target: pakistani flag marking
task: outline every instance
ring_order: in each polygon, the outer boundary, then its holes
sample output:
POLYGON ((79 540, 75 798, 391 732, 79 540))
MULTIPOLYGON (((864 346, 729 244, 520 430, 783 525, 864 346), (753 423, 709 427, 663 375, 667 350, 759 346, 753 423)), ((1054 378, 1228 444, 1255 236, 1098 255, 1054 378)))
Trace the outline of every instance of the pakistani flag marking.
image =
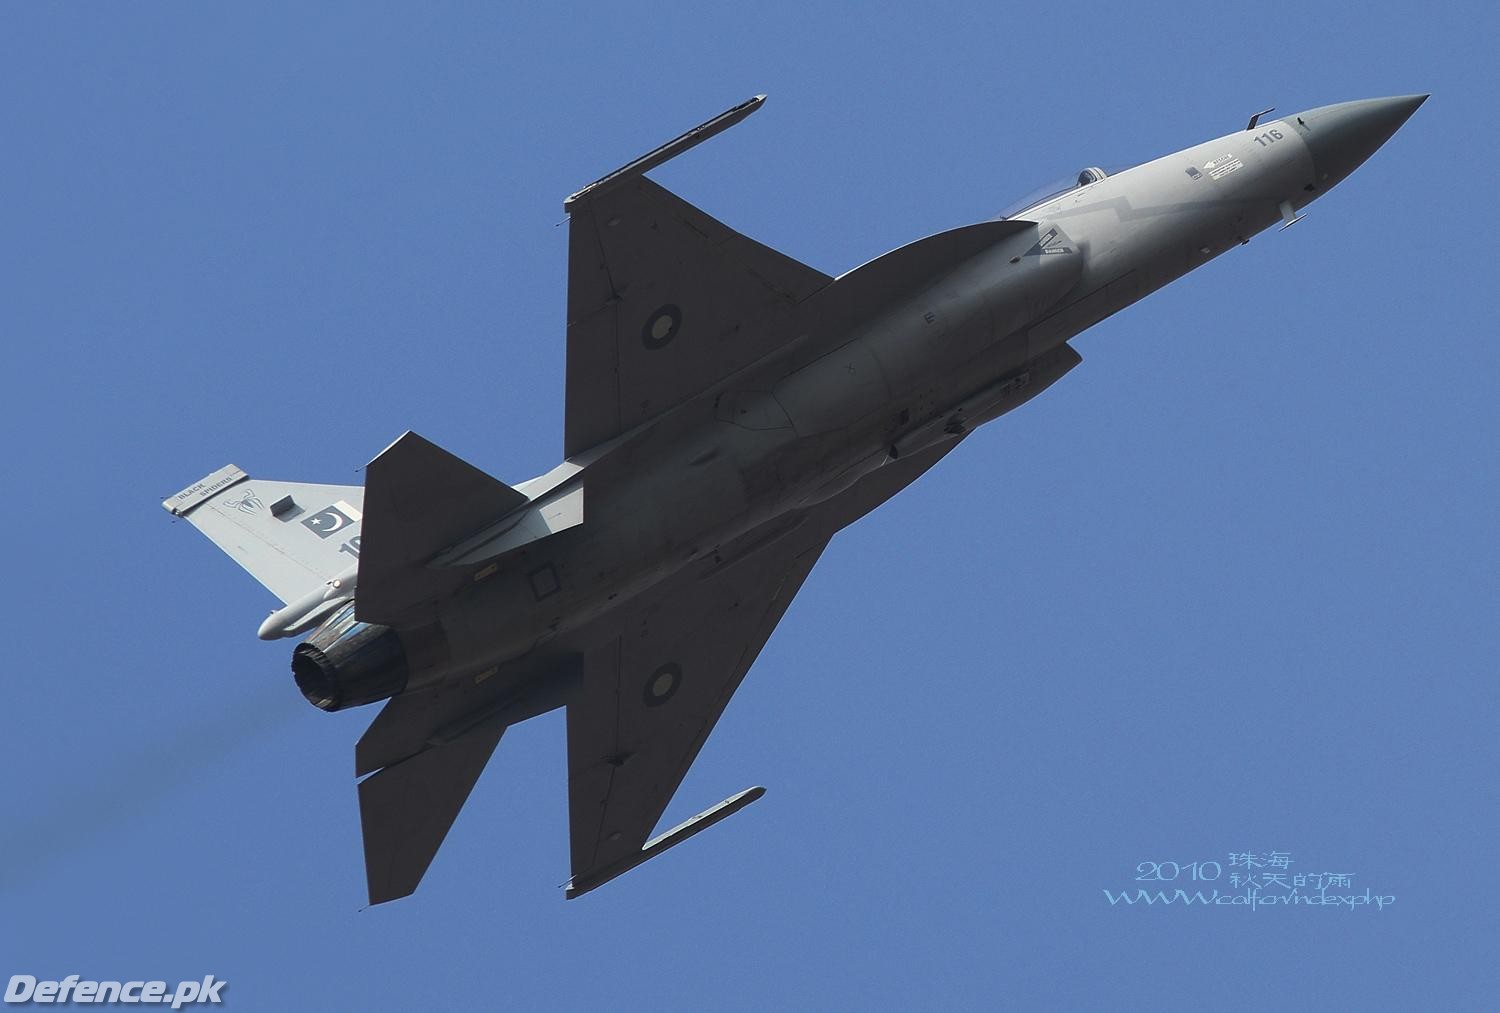
POLYGON ((326 538, 344 531, 359 522, 362 517, 361 512, 346 501, 341 500, 305 519, 301 523, 322 538, 326 538))

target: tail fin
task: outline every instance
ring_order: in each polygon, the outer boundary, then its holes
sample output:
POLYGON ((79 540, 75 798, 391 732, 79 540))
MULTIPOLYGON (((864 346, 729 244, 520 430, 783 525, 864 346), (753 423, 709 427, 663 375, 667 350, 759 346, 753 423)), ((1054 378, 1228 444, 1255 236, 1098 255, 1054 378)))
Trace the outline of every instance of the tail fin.
POLYGON ((358 486, 319 485, 257 480, 230 464, 163 502, 163 507, 196 527, 287 605, 305 598, 335 579, 353 572, 357 566, 365 489, 358 486))

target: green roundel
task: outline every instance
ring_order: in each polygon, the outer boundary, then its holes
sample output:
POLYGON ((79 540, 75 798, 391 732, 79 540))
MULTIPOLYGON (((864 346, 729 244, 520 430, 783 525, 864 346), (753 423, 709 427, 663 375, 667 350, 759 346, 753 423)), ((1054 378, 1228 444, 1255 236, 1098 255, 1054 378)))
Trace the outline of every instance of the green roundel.
POLYGON ((675 694, 681 683, 682 673, 681 667, 675 663, 667 663, 656 669, 646 681, 644 688, 644 701, 647 707, 659 706, 665 703, 675 694))
POLYGON ((666 304, 655 311, 648 317, 642 329, 641 337, 645 347, 654 350, 662 348, 671 342, 680 328, 682 318, 680 309, 675 304, 666 304))

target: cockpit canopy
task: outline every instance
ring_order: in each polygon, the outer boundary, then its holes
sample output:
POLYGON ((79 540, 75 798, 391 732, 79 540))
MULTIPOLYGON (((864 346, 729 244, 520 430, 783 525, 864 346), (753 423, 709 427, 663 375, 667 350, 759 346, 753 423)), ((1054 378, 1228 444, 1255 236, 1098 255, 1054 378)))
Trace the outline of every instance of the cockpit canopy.
POLYGON ((1033 190, 1021 199, 1010 204, 997 215, 995 221, 1019 217, 1022 213, 1076 189, 1090 185, 1104 179, 1110 175, 1123 171, 1125 167, 1113 167, 1109 169, 1098 167, 1087 167, 1076 173, 1033 190))

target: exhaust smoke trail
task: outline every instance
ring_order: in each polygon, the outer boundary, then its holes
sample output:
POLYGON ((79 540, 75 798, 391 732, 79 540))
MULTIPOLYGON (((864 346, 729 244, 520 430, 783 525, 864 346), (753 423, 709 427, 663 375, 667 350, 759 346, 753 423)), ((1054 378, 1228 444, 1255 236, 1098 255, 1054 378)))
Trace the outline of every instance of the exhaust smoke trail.
POLYGON ((225 710, 218 714, 204 712, 166 732, 139 743, 139 749, 99 768, 97 780, 59 787, 48 802, 23 818, 9 820, 0 831, 0 890, 15 888, 53 864, 107 841, 114 833, 134 821, 154 819, 157 805, 256 739, 291 719, 305 704, 283 687, 262 683, 255 695, 226 702, 225 710))

